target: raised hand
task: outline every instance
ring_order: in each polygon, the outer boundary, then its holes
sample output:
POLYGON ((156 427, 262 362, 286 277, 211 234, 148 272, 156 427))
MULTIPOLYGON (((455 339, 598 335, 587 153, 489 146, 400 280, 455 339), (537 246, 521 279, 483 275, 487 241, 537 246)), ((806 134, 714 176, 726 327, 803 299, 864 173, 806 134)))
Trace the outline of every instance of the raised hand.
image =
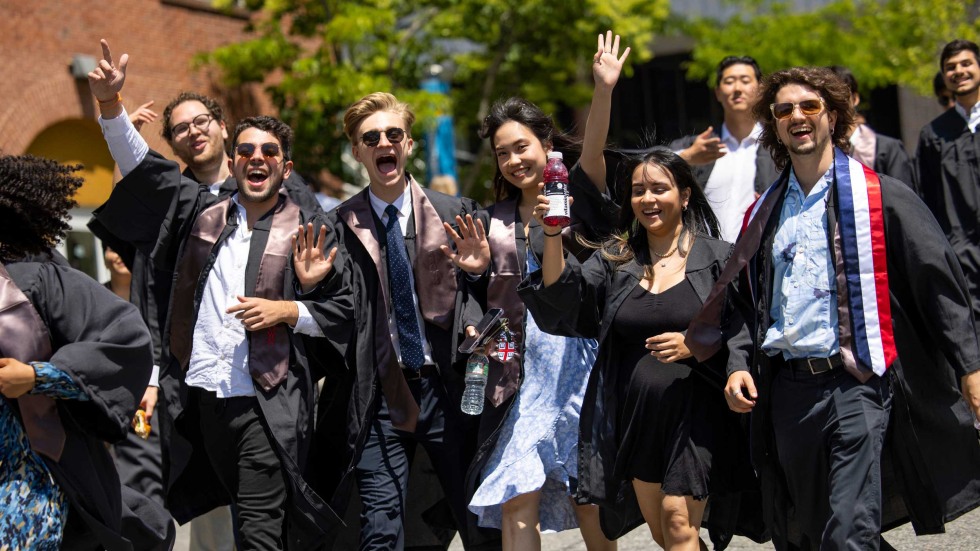
POLYGON ((597 51, 593 58, 593 74, 596 87, 602 86, 612 90, 620 76, 624 64, 631 50, 628 46, 619 56, 620 38, 619 34, 613 37, 611 30, 607 30, 605 36, 599 33, 597 51))
POLYGON ((155 103, 152 100, 143 104, 134 112, 129 115, 130 120, 138 132, 139 132, 144 124, 154 122, 158 116, 158 114, 149 108, 155 103))
POLYGON ((115 64, 107 41, 102 38, 101 43, 103 55, 96 68, 88 74, 88 78, 91 90, 100 104, 107 104, 112 102, 122 90, 126 76, 126 71, 129 58, 128 54, 124 54, 120 57, 118 66, 115 64))
POLYGON ((455 231, 450 224, 444 222, 444 228, 446 232, 453 241, 456 247, 455 251, 447 245, 441 245, 440 249, 453 263, 458 268, 472 274, 483 274, 490 262, 490 250, 482 220, 478 219, 475 222, 471 214, 467 214, 464 222, 463 218, 457 215, 456 220, 460 232, 455 231))
POLYGON ((697 136, 693 144, 678 154, 690 164, 695 166, 702 165, 712 162, 725 155, 727 152, 719 137, 713 135, 713 127, 709 126, 705 131, 697 136))
POLYGON ((298 231, 293 237, 293 261, 295 273, 305 294, 310 291, 331 272, 337 253, 338 247, 334 247, 326 257, 323 250, 327 229, 325 224, 320 227, 319 235, 315 238, 313 230, 313 224, 309 223, 306 228, 298 225, 298 231))

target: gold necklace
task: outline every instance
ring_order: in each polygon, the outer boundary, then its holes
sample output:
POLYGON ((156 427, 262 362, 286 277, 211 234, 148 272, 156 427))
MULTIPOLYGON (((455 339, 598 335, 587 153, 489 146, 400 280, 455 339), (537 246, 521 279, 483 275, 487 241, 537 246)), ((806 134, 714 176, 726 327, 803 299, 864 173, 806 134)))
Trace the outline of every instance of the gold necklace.
POLYGON ((664 254, 660 254, 651 248, 649 249, 651 253, 658 257, 662 259, 662 262, 660 263, 661 267, 666 267, 668 262, 668 258, 672 256, 677 250, 678 246, 676 245, 664 254))

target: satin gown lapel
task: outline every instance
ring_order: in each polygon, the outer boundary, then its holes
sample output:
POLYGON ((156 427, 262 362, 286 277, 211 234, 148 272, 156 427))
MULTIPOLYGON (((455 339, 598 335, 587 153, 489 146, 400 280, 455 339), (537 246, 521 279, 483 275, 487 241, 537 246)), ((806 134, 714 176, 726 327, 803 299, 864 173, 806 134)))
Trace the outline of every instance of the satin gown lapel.
POLYGON ((440 249, 440 245, 451 245, 443 227, 443 221, 420 186, 415 182, 414 178, 410 178, 412 204, 416 227, 414 270, 414 274, 421 313, 425 320, 445 330, 451 330, 454 320, 456 296, 457 292, 456 269, 452 262, 440 249))

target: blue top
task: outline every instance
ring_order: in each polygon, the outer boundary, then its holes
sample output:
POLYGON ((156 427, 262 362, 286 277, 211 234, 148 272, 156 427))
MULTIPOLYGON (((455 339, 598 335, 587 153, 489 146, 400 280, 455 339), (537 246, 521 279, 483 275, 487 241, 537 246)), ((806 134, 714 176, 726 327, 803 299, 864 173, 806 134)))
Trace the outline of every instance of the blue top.
POLYGON ((839 351, 837 303, 834 267, 828 244, 826 204, 827 193, 833 181, 833 167, 813 186, 809 195, 805 195, 792 169, 773 244, 774 273, 773 290, 770 313, 771 323, 761 348, 771 357, 782 351, 784 359, 815 358, 828 357, 839 351))

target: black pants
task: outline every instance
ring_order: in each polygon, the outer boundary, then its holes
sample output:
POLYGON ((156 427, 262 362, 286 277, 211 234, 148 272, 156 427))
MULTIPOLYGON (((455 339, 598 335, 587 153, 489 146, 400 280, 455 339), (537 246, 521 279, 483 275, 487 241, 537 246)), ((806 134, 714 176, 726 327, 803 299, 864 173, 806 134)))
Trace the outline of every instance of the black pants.
POLYGON ((785 366, 779 369, 772 384, 772 419, 778 455, 792 503, 791 521, 802 531, 801 548, 878 550, 881 525, 881 453, 887 427, 891 402, 890 386, 887 379, 874 376, 863 384, 841 368, 814 376, 785 366))
POLYGON ((287 491, 284 472, 264 424, 257 399, 252 397, 217 398, 213 392, 199 391, 200 428, 210 462, 236 509, 235 521, 240 540, 238 549, 263 551, 284 549, 284 522, 287 491))
POLYGON ((465 467, 462 463, 462 436, 457 412, 446 409, 452 407, 440 380, 435 376, 409 381, 409 386, 420 406, 420 415, 415 432, 406 432, 392 427, 386 404, 382 396, 379 409, 374 419, 355 473, 362 504, 360 550, 403 550, 405 545, 403 519, 406 507, 408 479, 415 446, 421 443, 429 456, 451 508, 454 519, 461 532, 465 524, 466 501, 464 494, 465 467))

